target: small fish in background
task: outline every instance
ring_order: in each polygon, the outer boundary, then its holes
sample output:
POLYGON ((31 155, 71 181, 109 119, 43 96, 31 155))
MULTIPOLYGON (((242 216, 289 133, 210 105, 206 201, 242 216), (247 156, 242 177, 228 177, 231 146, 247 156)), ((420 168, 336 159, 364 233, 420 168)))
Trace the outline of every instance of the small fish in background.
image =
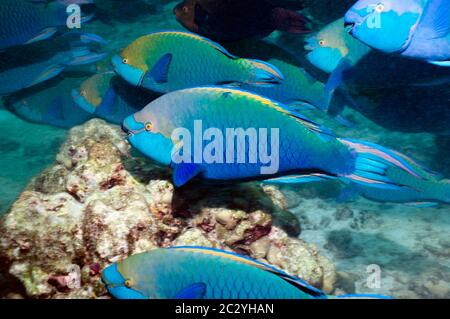
MULTIPOLYGON (((26 65, 16 67, 12 69, 0 70, 0 95, 7 95, 33 86, 48 80, 58 75, 68 67, 89 64, 93 63, 104 58, 107 55, 103 54, 94 53, 85 48, 79 48, 65 52, 60 52, 56 54, 48 60, 26 65)), ((1 65, 0 69, 3 69, 1 65)))
POLYGON ((205 85, 217 85, 245 83, 250 85, 261 86, 275 85, 281 83, 284 78, 280 71, 275 67, 263 61, 239 58, 231 54, 222 46, 196 34, 175 31, 153 33, 139 38, 132 42, 129 46, 113 57, 112 61, 115 71, 131 85, 145 88, 156 92, 165 93, 180 89, 205 85))
POLYGON ((114 124, 122 124, 123 120, 130 115, 140 110, 160 95, 131 86, 119 77, 113 72, 104 72, 93 76, 85 80, 77 90, 72 90, 72 97, 77 105, 82 109, 90 114, 114 124))
MULTIPOLYGON (((398 193, 397 198, 402 198, 403 193, 410 190, 403 184, 406 178, 418 187, 424 186, 423 181, 434 183, 413 160, 397 152, 375 144, 336 137, 332 132, 282 104, 252 93, 240 90, 220 87, 205 87, 181 90, 167 94, 157 99, 140 111, 124 120, 122 128, 128 135, 129 142, 145 155, 158 163, 172 168, 174 185, 180 187, 196 177, 218 182, 223 181, 261 180, 265 183, 286 184, 302 183, 329 180, 336 180, 370 189, 389 190, 393 195, 385 200, 390 200, 398 193), (278 147, 266 156, 273 156, 264 163, 260 160, 239 162, 235 153, 232 161, 227 160, 227 147, 218 148, 223 153, 215 154, 214 161, 203 161, 193 157, 193 153, 203 154, 205 147, 211 147, 207 141, 202 141, 201 151, 182 149, 184 137, 179 139, 172 135, 176 128, 185 128, 191 136, 196 136, 196 126, 193 119, 202 121, 202 131, 216 127, 224 138, 227 134, 225 128, 266 129, 268 140, 272 141, 273 136, 272 129, 278 129, 278 147), (187 152, 180 162, 174 162, 172 156, 180 151, 187 152), (398 179, 399 174, 385 175, 394 168, 403 172, 403 176, 398 179)), ((438 194, 430 194, 430 201, 450 203, 450 193, 445 190, 438 194)), ((244 152, 247 160, 253 154, 251 148, 246 144, 244 152)), ((426 191, 419 188, 417 194, 426 191)))
MULTIPOLYGON (((174 12, 178 21, 189 30, 219 42, 230 42, 255 37, 263 37, 267 36, 276 30, 284 31, 301 34, 307 33, 311 31, 308 25, 310 21, 306 17, 295 11, 283 8, 282 5, 292 7, 293 3, 286 3, 286 1, 266 0, 188 0, 182 2, 175 7, 174 12)), ((299 0, 297 4, 303 3, 299 0)))
POLYGON ((360 0, 345 14, 345 24, 351 27, 350 32, 353 36, 371 47, 392 54, 397 54, 406 57, 423 60, 436 65, 450 67, 450 0, 405 0, 401 1, 391 0, 360 0))
POLYGON ((310 51, 306 56, 308 61, 318 68, 327 73, 331 73, 337 69, 344 59, 349 66, 354 66, 366 55, 372 50, 369 47, 350 36, 344 27, 344 19, 342 18, 333 22, 314 34, 307 37, 306 40, 305 50, 310 51))
MULTIPOLYGON (((54 35, 60 27, 66 26, 68 15, 66 12, 68 1, 64 0, 59 0, 50 2, 34 0, 0 0, 0 50, 19 45, 23 45, 47 39, 54 35)), ((69 4, 87 4, 92 3, 92 0, 71 0, 69 4)), ((82 23, 86 22, 92 18, 91 16, 85 16, 80 19, 82 23)))
MULTIPOLYGON (((182 246, 149 251, 131 256, 120 262, 112 264, 103 270, 102 279, 111 295, 119 299, 320 299, 335 298, 326 294, 299 278, 290 275, 272 266, 235 253, 222 250, 203 247, 189 246, 182 246)), ((374 298, 389 299, 389 297, 378 295, 344 295, 337 298, 374 298)))
POLYGON ((68 129, 81 124, 93 118, 92 115, 80 109, 73 101, 70 92, 74 85, 79 85, 82 79, 66 77, 65 79, 57 78, 45 83, 45 86, 39 85, 9 96, 4 99, 4 104, 7 110, 14 114, 23 120, 34 123, 47 125, 61 128, 68 129))
POLYGON ((344 72, 356 66, 361 59, 371 51, 369 47, 350 36, 344 28, 344 18, 337 20, 326 26, 320 31, 306 39, 305 50, 310 51, 306 56, 307 60, 315 66, 325 72, 330 74, 329 78, 325 87, 326 102, 324 103, 325 109, 329 108, 334 92, 344 81, 344 72))
POLYGON ((324 27, 317 33, 306 39, 305 50, 310 51, 306 56, 307 60, 322 71, 330 74, 325 88, 326 102, 323 104, 336 110, 335 104, 330 101, 338 88, 345 97, 347 104, 384 127, 396 130, 405 130, 409 132, 442 132, 440 125, 430 125, 442 121, 439 117, 433 115, 443 114, 445 107, 439 110, 447 101, 445 97, 447 93, 440 98, 437 94, 440 90, 439 86, 449 82, 450 78, 446 68, 435 66, 421 61, 405 59, 374 50, 352 37, 345 31, 343 18, 324 27), (428 118, 422 123, 417 123, 417 118, 428 118), (430 102, 434 111, 426 114, 430 109, 430 102), (431 93, 436 86, 436 94, 431 93), (402 108, 397 107, 402 104, 402 108))

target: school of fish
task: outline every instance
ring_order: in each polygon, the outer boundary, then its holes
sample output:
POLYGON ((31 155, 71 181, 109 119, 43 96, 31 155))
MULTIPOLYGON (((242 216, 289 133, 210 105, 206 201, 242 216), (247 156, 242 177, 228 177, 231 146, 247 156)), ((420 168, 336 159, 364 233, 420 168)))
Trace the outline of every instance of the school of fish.
MULTIPOLYGON (((390 130, 446 135, 450 134, 450 0, 355 0, 345 15, 325 26, 308 17, 307 8, 313 1, 267 0, 185 0, 173 8, 173 17, 185 30, 157 30, 132 40, 121 50, 110 52, 107 40, 95 34, 66 30, 67 6, 73 4, 91 8, 97 4, 91 0, 1 0, 0 5, 0 93, 6 109, 27 121, 69 128, 96 117, 121 126, 130 144, 157 164, 171 168, 175 187, 181 187, 192 182, 235 183, 246 181, 281 184, 333 181, 342 185, 340 200, 351 201, 361 196, 372 201, 399 203, 422 207, 450 204, 450 180, 428 169, 407 155, 373 143, 339 136, 304 113, 312 111, 346 126, 354 125, 341 114, 346 105, 390 130), (301 57, 263 39, 274 32, 304 39, 304 50, 301 57), (230 128, 247 132, 249 140, 254 129, 259 145, 255 148, 245 140, 237 141, 238 153, 228 153, 230 128), (75 81, 67 81, 61 74, 72 71, 84 74, 75 81), (203 159, 196 148, 209 151, 211 158, 203 159), (417 114, 416 121, 403 117, 404 111, 417 114), (196 140, 204 132, 210 138, 196 140)), ((169 249, 160 249, 132 256, 103 270, 103 280, 113 297, 131 299, 162 298, 194 299, 227 298, 328 298, 325 294, 301 280, 270 266, 233 253, 199 247, 180 247, 169 249)), ((82 13, 81 23, 89 23, 95 15, 82 13)))

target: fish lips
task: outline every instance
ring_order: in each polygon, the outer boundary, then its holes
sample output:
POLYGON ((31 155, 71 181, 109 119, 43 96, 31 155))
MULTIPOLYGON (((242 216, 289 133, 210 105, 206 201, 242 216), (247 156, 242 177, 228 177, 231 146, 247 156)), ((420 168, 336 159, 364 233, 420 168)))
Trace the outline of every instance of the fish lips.
POLYGON ((119 299, 148 299, 143 294, 131 288, 126 287, 125 284, 126 279, 122 275, 117 268, 117 264, 112 264, 114 265, 109 266, 102 271, 102 280, 106 286, 110 294, 119 299))
POLYGON ((112 59, 112 63, 115 70, 117 74, 118 74, 129 83, 134 86, 138 87, 141 86, 143 79, 145 75, 145 72, 128 64, 124 63, 122 58, 118 55, 114 55, 112 59))

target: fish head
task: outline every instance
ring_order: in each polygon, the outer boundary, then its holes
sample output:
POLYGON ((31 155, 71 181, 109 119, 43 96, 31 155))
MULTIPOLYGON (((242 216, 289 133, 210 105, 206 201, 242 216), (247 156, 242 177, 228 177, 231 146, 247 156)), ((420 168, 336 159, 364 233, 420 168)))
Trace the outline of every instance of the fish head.
POLYGON ((93 114, 102 104, 107 93, 110 88, 110 82, 114 75, 114 72, 103 73, 94 75, 83 82, 78 89, 72 90, 72 97, 76 105, 77 105, 84 110, 89 113, 93 114))
POLYGON ((427 0, 400 1, 396 0, 360 0, 345 14, 345 24, 350 34, 364 43, 373 48, 389 53, 393 53, 400 52, 406 49, 410 42, 416 26, 420 20, 423 12, 423 8, 427 0))
POLYGON ((127 47, 118 54, 114 55, 112 59, 112 63, 115 71, 118 74, 130 84, 136 87, 141 86, 143 80, 145 75, 149 69, 146 59, 146 54, 144 53, 144 49, 152 50, 150 46, 146 45, 147 37, 141 37, 133 42, 127 47))
POLYGON ((199 6, 195 0, 187 0, 189 1, 184 1, 178 4, 174 9, 174 13, 178 22, 186 28, 191 31, 195 32, 199 32, 199 27, 196 21, 196 7, 199 8, 199 6))
POLYGON ((172 156, 171 156, 174 146, 171 136, 172 135, 166 132, 171 132, 167 127, 168 120, 156 112, 152 112, 154 106, 161 107, 168 107, 170 106, 159 105, 161 100, 165 100, 160 98, 151 103, 142 110, 126 118, 122 125, 122 130, 127 134, 129 143, 146 156, 160 164, 168 166, 172 161, 172 156))
POLYGON ((128 269, 121 264, 123 263, 115 263, 105 268, 102 272, 102 280, 110 294, 119 299, 147 299, 147 297, 138 290, 136 286, 137 279, 136 276, 133 276, 131 271, 127 271, 128 269))
POLYGON ((343 27, 344 21, 341 19, 334 22, 324 28, 320 31, 306 38, 305 50, 310 51, 305 57, 315 66, 325 72, 330 73, 337 67, 341 60, 347 56, 349 52, 349 49, 346 43, 345 34, 343 27))

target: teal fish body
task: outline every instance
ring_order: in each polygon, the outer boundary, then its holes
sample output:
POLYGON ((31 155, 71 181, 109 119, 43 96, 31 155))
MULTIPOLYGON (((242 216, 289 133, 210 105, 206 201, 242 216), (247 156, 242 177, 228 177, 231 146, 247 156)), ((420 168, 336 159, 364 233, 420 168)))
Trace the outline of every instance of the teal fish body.
POLYGON ((274 85, 280 83, 283 79, 281 72, 271 65, 262 61, 246 59, 241 59, 231 54, 220 45, 200 36, 191 33, 176 31, 171 32, 167 31, 150 34, 137 39, 133 42, 118 55, 113 57, 112 62, 117 73, 132 85, 142 87, 156 92, 165 93, 181 89, 199 86, 244 83, 254 85, 274 85))
POLYGON ((130 115, 140 110, 157 97, 157 95, 147 91, 136 88, 131 86, 120 78, 113 72, 107 72, 94 75, 82 83, 79 89, 72 90, 72 97, 77 106, 90 114, 114 124, 122 124, 123 120, 130 115))
MULTIPOLYGON (((173 179, 175 186, 182 186, 195 177, 200 177, 206 180, 221 181, 262 180, 267 183, 299 183, 335 179, 369 189, 380 189, 389 191, 401 198, 409 188, 404 188, 404 178, 398 178, 398 174, 386 175, 395 168, 405 173, 418 188, 426 186, 418 181, 431 181, 430 176, 426 175, 415 162, 402 154, 375 144, 335 137, 331 132, 281 104, 264 97, 245 91, 220 87, 200 87, 172 92, 157 99, 135 114, 126 118, 121 128, 127 133, 130 143, 148 157, 162 165, 170 166, 173 171, 173 179)), ((446 202, 445 196, 441 201, 446 202)))
POLYGON ((70 92, 73 86, 79 84, 79 79, 65 78, 61 80, 57 79, 48 82, 44 89, 40 86, 27 89, 4 98, 4 106, 12 113, 23 120, 34 123, 57 127, 65 129, 69 129, 77 125, 80 125, 89 120, 92 119, 92 115, 84 111, 79 109, 70 96, 70 92))
MULTIPOLYGON (((162 249, 158 249, 131 256, 104 269, 102 273, 102 279, 108 290, 115 298, 122 299, 322 299, 333 298, 301 279, 288 274, 272 266, 235 253, 212 248, 192 246, 181 246, 162 249)), ((380 295, 344 295, 337 298, 368 298, 389 299, 389 297, 380 295)))
MULTIPOLYGON (((130 143, 151 158, 165 165, 171 165, 174 170, 174 180, 177 185, 181 185, 194 176, 199 175, 206 179, 219 180, 267 179, 281 175, 295 174, 318 175, 324 172, 332 176, 350 174, 354 167, 354 155, 351 150, 333 136, 330 132, 298 114, 289 113, 283 106, 267 98, 246 91, 217 87, 204 87, 177 91, 164 95, 124 121, 123 127, 129 134, 130 143), (266 164, 258 159, 258 150, 253 143, 245 143, 241 151, 224 148, 209 163, 205 161, 197 162, 195 150, 191 150, 186 163, 173 163, 172 158, 173 152, 183 139, 172 135, 177 128, 185 128, 193 137, 198 133, 198 121, 201 121, 202 130, 216 129, 225 138, 224 145, 235 139, 226 129, 253 130, 260 133, 264 130, 266 136, 258 141, 253 140, 259 147, 259 157, 266 146, 267 155, 274 160, 266 164), (238 154, 244 154, 246 158, 239 159, 238 154), (267 167, 267 174, 260 174, 267 167), (279 145, 271 144, 275 139, 279 145)), ((202 140, 201 150, 208 149, 208 141, 202 140)), ((240 140, 236 140, 236 145, 242 145, 240 140)), ((222 140, 217 136, 218 141, 222 140)))
POLYGON ((345 24, 351 26, 351 34, 355 37, 371 47, 388 53, 399 54, 406 57, 418 59, 442 66, 450 66, 450 21, 449 17, 450 7, 450 2, 446 0, 411 0, 403 1, 385 0, 381 1, 369 0, 360 0, 348 11, 345 17, 345 24))
POLYGON ((270 87, 262 87, 247 85, 240 86, 244 89, 280 102, 289 106, 299 104, 301 109, 301 104, 309 105, 321 110, 326 102, 324 90, 324 84, 314 78, 304 69, 296 65, 283 61, 275 59, 270 59, 268 62, 277 67, 285 77, 285 79, 281 84, 270 87))
POLYGON ((299 299, 322 298, 327 297, 324 293, 297 278, 290 276, 270 266, 233 253, 200 247, 175 247, 167 249, 159 249, 131 256, 121 262, 111 265, 103 271, 102 278, 109 291, 114 297, 122 299, 299 299))

